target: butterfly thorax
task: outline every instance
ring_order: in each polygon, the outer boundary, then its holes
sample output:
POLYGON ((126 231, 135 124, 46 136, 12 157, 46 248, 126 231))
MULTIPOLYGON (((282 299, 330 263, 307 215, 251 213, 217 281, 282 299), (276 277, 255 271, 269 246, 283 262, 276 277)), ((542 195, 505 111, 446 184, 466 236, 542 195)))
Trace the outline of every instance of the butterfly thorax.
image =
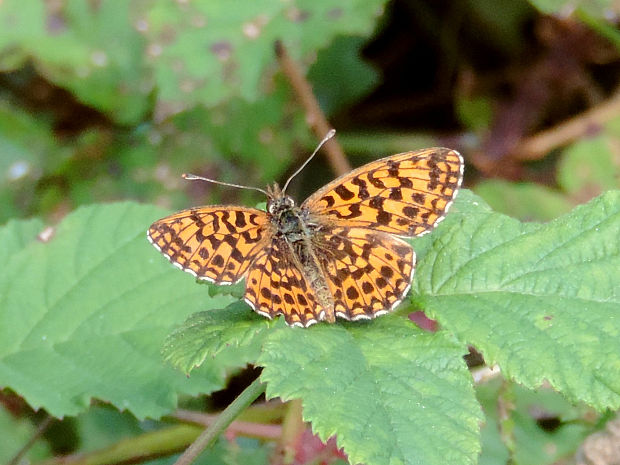
POLYGON ((274 227, 274 240, 282 241, 291 252, 291 256, 295 257, 299 266, 307 277, 318 298, 319 302, 326 312, 325 318, 330 322, 334 322, 334 302, 314 250, 312 241, 316 234, 317 226, 308 221, 309 210, 297 206, 294 200, 282 192, 278 185, 268 186, 269 199, 267 205, 267 210, 270 215, 271 222, 274 227))
POLYGON ((292 198, 283 194, 277 185, 268 190, 271 196, 267 204, 267 210, 278 234, 286 236, 290 239, 294 236, 303 234, 303 227, 302 210, 297 206, 292 198))

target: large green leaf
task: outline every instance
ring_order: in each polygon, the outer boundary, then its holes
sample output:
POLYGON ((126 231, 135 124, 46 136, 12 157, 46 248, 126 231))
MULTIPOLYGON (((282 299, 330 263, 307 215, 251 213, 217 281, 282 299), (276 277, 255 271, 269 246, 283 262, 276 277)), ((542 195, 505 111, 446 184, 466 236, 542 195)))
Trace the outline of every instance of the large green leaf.
MULTIPOLYGON (((12 256, 16 254, 33 241, 36 237, 43 229, 43 222, 37 218, 26 220, 10 220, 7 224, 0 228, 0 244, 3 244, 0 248, 0 262, 6 264, 12 256)), ((5 273, 9 271, 5 265, 0 273, 5 273)))
POLYGON ((498 363, 505 375, 529 387, 538 387, 546 380, 571 399, 584 401, 599 409, 620 408, 620 251, 620 191, 611 191, 546 225, 526 224, 493 212, 467 192, 463 192, 453 211, 438 231, 417 241, 416 246, 425 257, 419 264, 413 287, 413 301, 465 343, 472 344, 482 351, 488 363, 498 363))
POLYGON ((23 2, 19 0, 6 0, 0 9, 0 26, 3 32, 0 38, 0 68, 10 69, 22 66, 27 59, 32 59, 39 72, 59 86, 70 90, 78 99, 107 113, 121 123, 135 123, 142 118, 149 104, 148 95, 152 90, 153 84, 147 73, 143 58, 144 54, 144 40, 133 26, 130 13, 131 3, 123 0, 108 0, 94 3, 77 0, 70 0, 54 7, 39 1, 23 2))
MULTIPOLYGON (((246 362, 240 358, 211 360, 189 379, 163 363, 159 350, 171 327, 198 310, 226 306, 232 299, 226 296, 209 297, 208 287, 197 285, 191 277, 171 267, 146 241, 145 230, 149 223, 164 213, 159 209, 128 203, 82 208, 71 214, 60 224, 49 242, 32 241, 7 259, 0 278, 0 385, 7 386, 19 393, 35 408, 43 407, 56 416, 73 415, 86 408, 93 396, 111 402, 119 408, 129 410, 138 417, 163 415, 175 407, 177 392, 195 394, 221 388, 227 368, 242 366, 246 362)), ((0 230, 0 236, 10 236, 18 223, 12 223, 0 230)))
POLYGON ((281 396, 284 400, 302 398, 305 420, 312 422, 313 429, 324 441, 336 434, 339 447, 344 447, 351 463, 386 464, 410 464, 475 463, 480 448, 478 436, 481 413, 475 398, 470 376, 463 359, 464 347, 454 342, 443 333, 432 334, 423 332, 405 319, 392 315, 367 323, 358 323, 334 326, 320 325, 307 330, 285 328, 274 332, 267 338, 259 364, 265 367, 261 377, 267 384, 267 397, 281 396))
POLYGON ((274 42, 281 39, 297 59, 325 46, 338 34, 367 34, 382 11, 383 0, 348 0, 335 3, 325 0, 297 0, 290 2, 275 0, 257 0, 250 2, 173 2, 159 0, 144 12, 144 17, 138 20, 144 26, 144 33, 149 43, 147 51, 155 69, 160 101, 160 111, 166 114, 200 103, 211 106, 236 96, 255 101, 266 82, 266 71, 274 69, 274 42))

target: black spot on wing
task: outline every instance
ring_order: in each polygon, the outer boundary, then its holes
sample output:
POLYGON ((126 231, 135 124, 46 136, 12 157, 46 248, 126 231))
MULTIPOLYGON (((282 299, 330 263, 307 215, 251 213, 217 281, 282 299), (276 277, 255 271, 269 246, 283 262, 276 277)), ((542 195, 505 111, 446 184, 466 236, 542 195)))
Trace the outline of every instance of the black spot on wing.
POLYGON ((247 223, 246 222, 245 215, 244 213, 240 211, 236 211, 235 214, 235 225, 240 228, 241 228, 245 227, 247 223))
POLYGON ((362 200, 363 200, 367 199, 370 195, 368 191, 366 182, 358 177, 355 177, 351 182, 355 185, 359 187, 358 193, 358 197, 362 200))
POLYGON ((334 191, 342 200, 347 201, 352 199, 355 195, 354 193, 341 184, 334 191))

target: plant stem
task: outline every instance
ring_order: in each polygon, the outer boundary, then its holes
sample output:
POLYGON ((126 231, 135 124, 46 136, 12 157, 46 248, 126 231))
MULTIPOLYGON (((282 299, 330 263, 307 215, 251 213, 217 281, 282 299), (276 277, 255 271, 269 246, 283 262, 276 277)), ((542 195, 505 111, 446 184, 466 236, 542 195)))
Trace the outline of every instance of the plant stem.
POLYGON ((217 420, 202 433, 185 451, 173 465, 188 465, 200 455, 204 449, 212 445, 219 436, 241 412, 245 409, 265 391, 265 386, 258 378, 249 386, 218 416, 217 420))
MULTIPOLYGON (((306 113, 306 120, 320 141, 327 134, 331 127, 326 117, 321 109, 309 83, 298 65, 289 55, 283 43, 276 40, 275 47, 276 55, 282 70, 306 113)), ((324 148, 331 166, 337 175, 341 175, 350 171, 351 167, 341 147, 338 143, 336 137, 325 144, 324 148)))
MULTIPOLYGON (((265 440, 279 440, 282 436, 282 426, 278 425, 272 424, 236 420, 231 423, 227 429, 228 432, 238 435, 265 440)), ((217 419, 219 415, 190 411, 180 409, 170 416, 181 421, 194 423, 206 427, 211 426, 217 419)))
POLYGON ((542 131, 524 140, 514 152, 514 157, 520 160, 534 160, 542 158, 550 151, 556 148, 570 143, 578 139, 599 128, 620 114, 620 90, 617 90, 614 95, 604 102, 550 129, 542 131))
POLYGON ((47 416, 41 423, 38 427, 36 432, 32 436, 29 440, 15 455, 6 465, 16 465, 21 462, 22 459, 28 451, 30 449, 49 427, 54 419, 53 417, 47 416))
POLYGON ((302 415, 302 404, 301 399, 293 399, 287 403, 288 408, 282 424, 282 433, 280 439, 270 462, 273 465, 285 465, 293 463, 297 446, 306 427, 302 415))
POLYGON ((193 425, 177 425, 149 432, 133 437, 124 439, 103 449, 85 453, 78 453, 67 456, 57 457, 36 463, 36 465, 100 465, 120 463, 140 463, 152 458, 164 457, 183 450, 202 433, 203 429, 193 425))

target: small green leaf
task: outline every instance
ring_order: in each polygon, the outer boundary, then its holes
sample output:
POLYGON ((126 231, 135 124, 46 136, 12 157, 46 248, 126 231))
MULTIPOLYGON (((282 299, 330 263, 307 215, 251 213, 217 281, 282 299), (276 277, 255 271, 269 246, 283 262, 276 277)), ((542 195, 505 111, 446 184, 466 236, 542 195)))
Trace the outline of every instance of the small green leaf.
POLYGON ((467 192, 461 194, 448 218, 434 233, 415 241, 416 250, 423 252, 413 284, 413 300, 465 343, 472 344, 482 351, 488 363, 498 363, 505 375, 531 388, 536 388, 546 380, 555 388, 573 400, 582 400, 599 409, 620 408, 620 240, 620 191, 611 191, 546 225, 523 224, 480 206, 480 201, 467 192))
POLYGON ((272 326, 269 320, 256 314, 245 303, 236 302, 223 309, 216 309, 192 315, 183 325, 172 333, 166 340, 163 350, 164 358, 178 368, 187 373, 204 362, 207 357, 215 357, 223 351, 229 349, 238 352, 235 356, 249 363, 254 363, 260 351, 265 332, 272 326))
MULTIPOLYGON (((54 416, 74 415, 88 407, 92 396, 107 401, 140 417, 159 417, 175 407, 177 393, 196 394, 222 388, 227 369, 242 366, 245 362, 223 358, 209 361, 189 379, 163 363, 159 349, 171 327, 198 310, 223 307, 233 300, 227 297, 210 298, 205 287, 196 285, 190 276, 175 269, 147 243, 145 231, 147 226, 164 213, 160 209, 128 203, 81 208, 65 218, 48 242, 32 241, 16 253, 9 256, 0 277, 0 384, 19 392, 34 408, 44 407, 54 416)), ((13 223, 0 229, 0 236, 15 236, 13 223)), ((21 230, 34 229, 34 224, 21 230)))
POLYGON ((4 187, 7 183, 14 182, 26 176, 33 177, 33 171, 39 170, 45 159, 55 153, 58 149, 51 127, 44 121, 35 119, 29 114, 4 102, 0 102, 0 152, 2 156, 0 160, 0 187, 4 187))
POLYGON ((560 162, 558 172, 558 182, 568 193, 579 198, 589 198, 610 189, 620 188, 620 164, 618 160, 618 145, 620 141, 618 134, 620 127, 615 127, 607 130, 595 137, 581 140, 567 148, 560 162))
POLYGON ((483 198, 495 211, 509 215, 525 221, 548 221, 570 211, 572 206, 566 195, 544 186, 533 183, 517 183, 500 180, 486 180, 476 185, 475 192, 483 198))
POLYGON ((579 416, 579 410, 558 393, 548 388, 544 388, 533 391, 527 389, 519 385, 514 385, 515 409, 511 412, 514 422, 515 451, 514 462, 523 465, 536 465, 557 464, 563 457, 572 457, 588 434, 593 432, 594 426, 589 427, 586 421, 579 416), (556 416, 560 422, 555 430, 547 431, 538 424, 537 418, 545 415, 552 417, 556 416))
MULTIPOLYGON (((19 418, 14 418, 8 411, 8 409, 2 408, 0 411, 0 461, 7 464, 20 450, 26 443, 37 435, 36 427, 27 417, 19 418)), ((40 437, 32 446, 28 448, 27 452, 22 463, 28 462, 31 463, 41 460, 50 456, 49 445, 40 437)))
POLYGON ((336 38, 328 48, 318 53, 316 62, 309 70, 308 77, 321 108, 328 117, 334 114, 342 108, 360 99, 370 91, 379 82, 379 74, 374 68, 361 59, 362 49, 367 41, 363 37, 342 36, 336 38))
POLYGON ((514 442, 513 461, 521 465, 543 465, 557 463, 563 458, 573 456, 578 447, 589 433, 593 432, 596 426, 585 419, 586 408, 573 406, 560 394, 548 388, 529 390, 517 384, 510 384, 500 377, 477 386, 477 396, 484 410, 486 419, 482 432, 483 448, 478 465, 490 465, 508 462, 510 455, 504 444, 499 430, 498 416, 512 424, 512 434, 511 438, 514 442), (552 429, 545 428, 541 420, 558 420, 552 429), (510 399, 505 398, 508 390, 510 399))
POLYGON ((476 395, 485 415, 485 420, 481 430, 481 436, 482 450, 478 461, 478 465, 486 465, 507 464, 510 457, 510 453, 504 442, 500 433, 498 402, 499 389, 503 380, 495 380, 476 386, 476 395))
POLYGON ((456 109, 460 120, 464 126, 473 131, 482 131, 488 129, 491 125, 491 121, 493 117, 493 112, 491 103, 489 99, 485 97, 476 97, 474 98, 459 98, 457 101, 457 107, 456 109))
POLYGON ((583 9, 589 13, 601 17, 601 18, 614 11, 614 7, 613 0, 529 0, 531 4, 544 13, 549 14, 555 14, 562 13, 567 14, 578 8, 583 9))
POLYGON ((351 463, 386 464, 443 464, 448 463, 475 464, 479 448, 478 432, 482 414, 475 398, 469 373, 462 358, 465 348, 449 340, 444 333, 425 333, 403 318, 391 314, 371 322, 340 325, 318 325, 309 329, 286 328, 269 333, 258 363, 264 367, 261 379, 267 383, 267 397, 279 396, 284 400, 302 398, 305 420, 312 422, 313 429, 323 441, 336 434, 338 446, 343 447, 351 463))
POLYGON ((36 180, 42 176, 50 160, 62 159, 63 152, 53 132, 50 124, 42 119, 37 119, 18 107, 3 101, 0 104, 0 160, 0 224, 7 220, 5 219, 28 215, 29 208, 23 208, 41 196, 40 191, 36 189, 36 180))

